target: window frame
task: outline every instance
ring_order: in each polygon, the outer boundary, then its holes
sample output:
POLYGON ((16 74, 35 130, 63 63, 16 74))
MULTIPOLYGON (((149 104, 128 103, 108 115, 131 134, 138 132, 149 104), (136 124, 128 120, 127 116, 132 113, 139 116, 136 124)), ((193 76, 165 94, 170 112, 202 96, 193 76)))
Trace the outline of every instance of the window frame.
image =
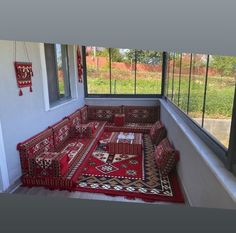
MULTIPOLYGON (((45 44, 51 44, 49 43, 45 43, 43 44, 44 54, 45 63, 46 73, 47 84, 48 96, 48 107, 49 109, 54 108, 68 102, 68 101, 72 100, 71 80, 70 67, 69 54, 69 50, 68 45, 64 44, 60 44, 60 46, 65 46, 66 58, 66 76, 63 77, 63 78, 65 93, 63 97, 60 96, 59 85, 59 80, 57 76, 57 81, 54 83, 57 83, 57 93, 58 99, 54 101, 50 101, 49 86, 50 85, 49 82, 47 70, 47 65, 45 49, 45 44), (67 92, 68 96, 65 96, 67 92), (67 86, 67 90, 65 89, 67 86)), ((56 47, 56 43, 50 43, 54 46, 54 50, 55 68, 57 74, 57 62, 56 47)))
MULTIPOLYGON (((159 94, 137 94, 136 91, 136 69, 137 65, 136 52, 135 53, 135 75, 134 80, 135 84, 134 89, 134 94, 111 94, 111 71, 112 73, 111 64, 111 48, 109 48, 109 67, 110 81, 110 85, 109 90, 110 88, 110 94, 92 94, 88 93, 87 79, 87 75, 86 56, 86 46, 82 46, 82 54, 83 70, 84 88, 84 94, 85 98, 108 98, 106 97, 113 98, 161 98, 163 97, 162 90, 163 83, 163 79, 162 78, 161 85, 161 90, 159 94)), ((162 61, 163 59, 163 54, 162 56, 162 61)))
MULTIPOLYGON (((86 47, 82 45, 82 57, 84 70, 83 74, 84 80, 84 92, 85 98, 147 98, 163 99, 172 106, 175 111, 193 131, 199 138, 205 142, 209 149, 213 151, 216 155, 222 162, 229 171, 236 175, 236 143, 235 145, 236 137, 236 84, 235 86, 235 90, 233 102, 233 106, 229 139, 229 144, 228 149, 216 138, 211 134, 203 127, 203 123, 200 125, 192 119, 189 115, 179 108, 181 92, 182 65, 183 53, 179 53, 180 57, 180 65, 178 77, 178 91, 177 95, 178 99, 177 103, 172 102, 171 98, 173 95, 173 86, 171 89, 172 93, 168 93, 168 87, 170 79, 169 74, 169 53, 165 51, 162 54, 162 69, 161 94, 136 94, 136 90, 134 94, 88 94, 87 80, 86 59, 86 47), (167 95, 170 95, 169 99, 167 95)), ((206 53, 207 57, 206 70, 204 88, 203 104, 202 121, 204 121, 205 110, 207 89, 208 73, 210 55, 206 53)), ((189 68, 190 72, 188 81, 191 82, 193 53, 188 53, 191 54, 189 68)), ((189 97, 189 90, 190 86, 188 86, 188 105, 190 104, 189 97)), ((172 67, 172 76, 174 71, 175 67, 172 67)), ((137 62, 135 57, 135 68, 137 62)), ((136 82, 136 72, 135 74, 135 84, 136 82)), ((189 106, 185 107, 189 108, 189 106)))
MULTIPOLYGON (((206 144, 216 155, 223 163, 227 169, 231 171, 236 176, 236 143, 235 145, 236 137, 236 84, 235 89, 233 100, 233 105, 231 121, 231 125, 229 139, 229 144, 228 149, 216 138, 211 134, 203 127, 203 122, 200 127, 194 120, 177 105, 168 97, 169 93, 164 93, 163 99, 172 106, 175 111, 184 121, 196 134, 199 138, 205 142, 206 144)), ((208 53, 207 55, 206 72, 205 77, 203 102, 202 123, 204 120, 207 89, 208 73, 210 55, 208 53)), ((166 62, 162 64, 166 66, 169 64, 168 59, 169 55, 167 51, 166 62)), ((167 70, 169 69, 163 68, 163 72, 165 69, 165 73, 163 75, 166 80, 167 74, 168 76, 167 70)), ((189 75, 191 75, 191 66, 189 75)), ((181 54, 181 61, 182 59, 182 52, 181 54)), ((188 89, 188 95, 190 94, 188 89)), ((163 89, 166 90, 166 87, 163 89)), ((180 95, 180 92, 177 94, 180 95)), ((192 52, 191 55, 192 58, 192 52)), ((192 61, 191 64, 192 67, 192 61)), ((191 77, 188 78, 191 79, 191 77)), ((189 105, 189 100, 188 103, 189 105)))

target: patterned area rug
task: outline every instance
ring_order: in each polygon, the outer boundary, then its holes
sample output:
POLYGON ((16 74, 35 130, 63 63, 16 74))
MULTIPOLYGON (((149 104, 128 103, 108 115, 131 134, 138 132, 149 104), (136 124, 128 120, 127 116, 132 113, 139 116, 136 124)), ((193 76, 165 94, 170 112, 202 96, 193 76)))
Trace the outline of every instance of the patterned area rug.
POLYGON ((156 201, 179 202, 184 202, 184 199, 178 183, 177 176, 175 171, 171 174, 167 176, 162 176, 156 166, 153 156, 153 151, 154 149, 148 134, 143 135, 143 156, 116 154, 112 155, 107 152, 107 147, 106 143, 112 133, 106 132, 102 136, 100 142, 93 152, 89 156, 88 160, 83 167, 83 173, 78 177, 76 190, 87 192, 97 192, 111 195, 124 196, 131 198, 140 198, 146 201, 156 201))

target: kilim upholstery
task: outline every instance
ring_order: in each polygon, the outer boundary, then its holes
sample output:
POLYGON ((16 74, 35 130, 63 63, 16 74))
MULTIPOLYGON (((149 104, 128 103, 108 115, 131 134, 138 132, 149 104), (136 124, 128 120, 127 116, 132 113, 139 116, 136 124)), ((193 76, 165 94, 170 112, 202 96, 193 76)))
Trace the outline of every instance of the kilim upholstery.
POLYGON ((53 129, 53 134, 54 146, 56 150, 57 150, 62 147, 65 142, 69 139, 70 135, 70 130, 71 124, 69 120, 69 119, 66 118, 51 126, 48 127, 53 129))
POLYGON ((17 148, 19 151, 22 170, 22 184, 28 186, 42 186, 54 189, 62 189, 73 190, 73 186, 76 185, 75 181, 82 168, 82 164, 86 161, 86 155, 92 151, 96 147, 100 137, 104 131, 122 132, 134 132, 138 133, 149 134, 154 122, 158 121, 160 117, 160 106, 153 107, 137 106, 94 106, 86 105, 67 116, 60 121, 34 136, 18 144, 17 148), (117 114, 123 114, 125 117, 125 122, 123 126, 117 126, 114 122, 114 116, 117 114))
POLYGON ((123 112, 125 115, 125 122, 128 123, 154 123, 158 120, 160 119, 160 106, 123 106, 123 112))
POLYGON ((167 132, 165 127, 162 123, 161 121, 157 121, 157 122, 153 124, 152 128, 150 130, 150 135, 152 142, 154 145, 158 145, 167 135, 167 132))
POLYGON ((33 158, 40 154, 44 152, 47 152, 54 151, 53 133, 52 129, 47 129, 30 138, 22 142, 17 145, 17 149, 19 152, 22 171, 23 175, 29 172, 29 167, 28 160, 29 158, 33 158))
POLYGON ((113 122, 114 116, 115 114, 119 114, 122 113, 122 107, 120 106, 88 106, 87 110, 88 112, 88 119, 91 121, 95 120, 98 121, 104 121, 113 122))
POLYGON ((167 175, 174 169, 176 165, 179 160, 179 153, 171 144, 168 139, 169 138, 164 138, 159 144, 156 148, 154 153, 154 157, 156 161, 156 164, 161 174, 165 176, 166 175, 167 175))
POLYGON ((81 117, 81 122, 82 124, 86 124, 88 121, 88 106, 86 105, 80 109, 81 117))
POLYGON ((108 122, 105 127, 106 131, 113 132, 121 132, 119 131, 125 132, 142 133, 149 133, 151 128, 152 128, 153 124, 147 123, 126 123, 122 126, 116 126, 115 123, 110 123, 108 122))

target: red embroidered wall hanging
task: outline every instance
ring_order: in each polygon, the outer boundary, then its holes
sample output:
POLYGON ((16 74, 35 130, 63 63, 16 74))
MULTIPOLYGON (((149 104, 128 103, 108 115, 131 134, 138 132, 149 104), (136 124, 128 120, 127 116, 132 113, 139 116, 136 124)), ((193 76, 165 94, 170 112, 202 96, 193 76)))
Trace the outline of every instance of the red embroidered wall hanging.
POLYGON ((16 75, 17 84, 20 89, 19 94, 20 97, 21 95, 22 97, 23 93, 21 89, 21 88, 28 87, 30 88, 30 92, 32 92, 32 78, 33 74, 32 67, 32 63, 30 62, 14 62, 15 71, 16 75))
POLYGON ((78 77, 78 81, 82 83, 82 81, 83 67, 81 61, 81 55, 79 46, 77 46, 77 63, 78 77))

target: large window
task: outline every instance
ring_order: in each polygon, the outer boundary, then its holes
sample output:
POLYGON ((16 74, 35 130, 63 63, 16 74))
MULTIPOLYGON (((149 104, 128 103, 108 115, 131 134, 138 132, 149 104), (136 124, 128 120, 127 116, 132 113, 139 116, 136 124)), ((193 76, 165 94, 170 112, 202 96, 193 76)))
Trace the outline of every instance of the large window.
POLYGON ((209 56, 209 67, 207 83, 206 99, 205 108, 205 112, 203 122, 203 127, 213 134, 224 146, 228 148, 232 113, 233 104, 235 87, 236 75, 236 57, 222 56, 209 56))
POLYGON ((71 98, 70 82, 69 75, 68 52, 68 50, 67 45, 55 44, 44 44, 45 56, 46 62, 47 76, 48 84, 49 98, 49 102, 51 107, 56 105, 66 100, 71 98))
POLYGON ((169 53, 168 60, 166 90, 166 97, 175 104, 199 126, 207 134, 222 147, 227 151, 229 144, 230 130, 234 96, 236 73, 236 57, 217 56, 202 54, 190 54, 184 53, 180 54, 174 53, 169 53))
POLYGON ((100 47, 87 47, 86 50, 86 64, 87 70, 86 68, 87 78, 87 90, 89 94, 109 94, 110 92, 110 86, 109 61, 109 49, 104 48, 100 47))
POLYGON ((85 82, 85 92, 87 96, 135 96, 133 95, 142 96, 156 96, 161 94, 162 68, 162 53, 155 51, 143 50, 97 47, 83 47, 84 66, 85 70, 84 74, 85 82))

